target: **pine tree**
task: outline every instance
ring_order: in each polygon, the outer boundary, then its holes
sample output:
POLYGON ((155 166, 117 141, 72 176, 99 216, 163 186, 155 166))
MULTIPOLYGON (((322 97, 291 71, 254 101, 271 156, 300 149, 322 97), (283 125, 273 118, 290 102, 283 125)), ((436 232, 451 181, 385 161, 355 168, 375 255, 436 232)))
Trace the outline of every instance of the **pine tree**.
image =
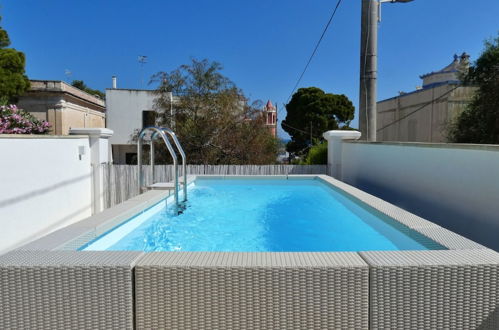
POLYGON ((10 40, 7 31, 0 26, 0 104, 16 103, 19 96, 21 96, 27 89, 28 91, 30 85, 29 80, 25 73, 25 54, 12 48, 7 48, 10 44, 10 40))

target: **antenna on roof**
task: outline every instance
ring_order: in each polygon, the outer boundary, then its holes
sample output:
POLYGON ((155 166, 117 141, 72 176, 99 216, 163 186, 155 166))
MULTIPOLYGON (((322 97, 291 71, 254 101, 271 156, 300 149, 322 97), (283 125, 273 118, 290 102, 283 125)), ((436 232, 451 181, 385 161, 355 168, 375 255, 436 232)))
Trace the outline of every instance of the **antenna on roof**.
POLYGON ((72 73, 69 69, 65 69, 65 72, 66 80, 69 84, 71 79, 72 73))
POLYGON ((138 57, 138 61, 140 65, 141 88, 144 88, 143 73, 143 67, 147 62, 147 56, 143 55, 139 55, 138 57))

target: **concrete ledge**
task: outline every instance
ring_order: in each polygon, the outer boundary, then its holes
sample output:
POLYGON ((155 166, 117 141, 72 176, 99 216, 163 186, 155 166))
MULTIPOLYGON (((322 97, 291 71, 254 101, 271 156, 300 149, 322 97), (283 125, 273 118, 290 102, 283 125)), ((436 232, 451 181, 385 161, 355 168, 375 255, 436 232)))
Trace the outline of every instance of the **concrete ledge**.
POLYGON ((324 133, 323 136, 326 140, 334 139, 347 140, 356 140, 360 138, 361 136, 361 132, 353 130, 332 130, 324 133))
POLYGON ((370 142, 361 140, 363 141, 343 141, 347 143, 362 144, 369 144, 375 146, 387 146, 385 145, 394 146, 412 147, 431 148, 454 149, 480 150, 491 151, 499 151, 499 145, 485 144, 469 144, 447 143, 435 143, 413 142, 370 142))
POLYGON ((110 137, 115 133, 111 130, 106 128, 70 128, 69 133, 71 135, 85 135, 95 137, 99 137, 103 138, 110 137))
POLYGON ((88 135, 60 135, 38 134, 0 134, 0 139, 88 139, 88 135))
MULTIPOLYGON (((173 181, 171 182, 160 182, 149 185, 147 188, 154 190, 174 190, 175 185, 173 181)), ((187 184, 189 184, 195 180, 196 176, 192 175, 187 175, 187 184)), ((184 177, 182 176, 180 177, 179 178, 179 185, 180 185, 184 184, 184 177)))

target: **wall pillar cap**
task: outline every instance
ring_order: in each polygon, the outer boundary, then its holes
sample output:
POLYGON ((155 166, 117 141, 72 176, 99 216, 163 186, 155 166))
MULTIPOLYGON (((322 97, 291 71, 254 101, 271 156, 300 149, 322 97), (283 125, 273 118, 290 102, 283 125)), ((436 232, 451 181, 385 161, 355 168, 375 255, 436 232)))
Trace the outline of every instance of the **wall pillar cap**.
POLYGON ((69 133, 71 135, 87 135, 93 137, 107 138, 112 136, 114 132, 112 130, 105 128, 70 128, 69 133))
POLYGON ((361 132, 353 130, 333 130, 323 133, 323 137, 328 141, 337 139, 342 140, 358 140, 361 136, 361 132))

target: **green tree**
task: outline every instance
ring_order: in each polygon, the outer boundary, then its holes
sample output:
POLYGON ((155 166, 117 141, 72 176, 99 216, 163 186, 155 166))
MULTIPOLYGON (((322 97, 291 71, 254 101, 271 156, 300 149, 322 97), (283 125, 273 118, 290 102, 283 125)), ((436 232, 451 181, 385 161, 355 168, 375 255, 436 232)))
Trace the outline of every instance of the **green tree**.
POLYGON ((83 80, 73 80, 71 84, 72 86, 84 91, 99 98, 103 99, 105 98, 105 94, 99 90, 94 89, 90 88, 85 84, 83 80))
POLYGON ((322 133, 328 130, 341 129, 348 126, 354 117, 354 107, 351 101, 344 95, 339 95, 325 92, 317 87, 309 87, 307 88, 300 88, 292 97, 290 101, 286 106, 287 114, 286 118, 281 124, 283 129, 290 135, 291 139, 287 146, 288 151, 297 155, 301 155, 305 154, 307 149, 314 143, 314 138, 321 139, 322 133))
POLYGON ((190 64, 184 65, 170 72, 160 72, 153 76, 152 81, 160 84, 157 90, 156 109, 160 114, 156 121, 159 126, 172 127, 178 136, 185 150, 190 164, 267 164, 275 162, 277 154, 277 141, 269 132, 265 126, 260 102, 249 105, 241 90, 228 78, 221 73, 222 67, 220 63, 193 59, 190 64), (175 97, 172 105, 170 95, 171 91, 175 97))
POLYGON ((499 144, 499 37, 485 42, 485 49, 477 60, 470 68, 467 74, 463 76, 463 84, 477 86, 478 88, 472 100, 466 109, 459 116, 450 131, 450 138, 452 142, 461 143, 499 144))
POLYGON ((28 90, 30 85, 29 80, 25 74, 25 56, 23 53, 11 48, 7 48, 10 44, 10 40, 7 31, 0 27, 0 104, 16 103, 20 95, 24 94, 25 91, 28 90))
POLYGON ((320 141, 322 142, 316 144, 310 148, 306 158, 304 162, 305 165, 323 165, 327 164, 328 149, 328 145, 327 141, 320 141))

